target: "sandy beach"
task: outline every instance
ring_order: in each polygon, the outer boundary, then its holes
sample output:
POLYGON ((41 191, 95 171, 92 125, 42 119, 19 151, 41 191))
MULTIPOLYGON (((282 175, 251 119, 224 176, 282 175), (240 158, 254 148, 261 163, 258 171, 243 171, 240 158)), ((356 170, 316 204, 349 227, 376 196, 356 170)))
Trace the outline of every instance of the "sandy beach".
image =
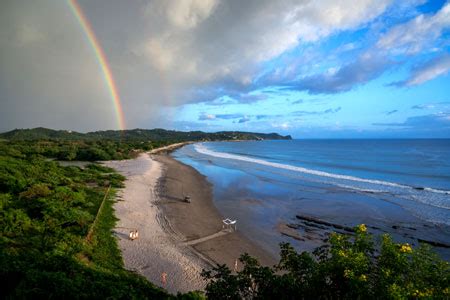
POLYGON ((163 224, 167 222, 157 205, 156 184, 162 173, 162 164, 152 160, 147 154, 141 154, 137 159, 107 162, 106 165, 115 169, 126 177, 125 186, 118 194, 118 201, 115 205, 115 209, 118 220, 115 231, 123 257, 125 268, 140 273, 153 283, 163 287, 172 293, 204 288, 204 283, 200 275, 201 270, 209 266, 190 251, 188 247, 182 246, 178 238, 169 234, 163 224), (132 241, 129 237, 129 231, 137 228, 140 237, 132 241), (165 286, 161 277, 163 273, 167 274, 165 286))
POLYGON ((191 167, 181 163, 166 155, 158 155, 153 158, 164 166, 164 175, 160 180, 158 190, 159 206, 169 221, 175 236, 179 236, 185 238, 185 244, 189 244, 202 258, 211 263, 227 264, 230 268, 234 268, 235 260, 244 252, 258 258, 261 263, 267 265, 275 264, 274 258, 262 250, 239 232, 239 223, 237 223, 237 231, 222 231, 222 220, 229 216, 222 216, 215 207, 212 200, 212 187, 205 177, 191 167), (191 202, 187 203, 182 200, 186 194, 191 198, 191 202))
POLYGON ((233 269, 236 260, 242 253, 246 252, 260 259, 263 264, 271 265, 276 262, 273 258, 243 236, 237 231, 222 230, 222 217, 214 206, 212 200, 211 186, 202 175, 192 168, 180 163, 166 155, 150 155, 145 153, 140 155, 136 159, 120 161, 111 161, 104 163, 126 176, 125 187, 119 191, 115 209, 118 220, 114 233, 116 234, 126 268, 141 274, 154 284, 164 287, 171 293, 182 292, 204 288, 205 284, 200 275, 201 270, 211 268, 215 263, 226 264, 233 269), (139 233, 139 239, 131 240, 128 233, 135 228, 139 233), (192 198, 190 204, 184 201, 184 195, 188 195, 192 198), (162 273, 167 274, 165 285, 162 279, 162 273))

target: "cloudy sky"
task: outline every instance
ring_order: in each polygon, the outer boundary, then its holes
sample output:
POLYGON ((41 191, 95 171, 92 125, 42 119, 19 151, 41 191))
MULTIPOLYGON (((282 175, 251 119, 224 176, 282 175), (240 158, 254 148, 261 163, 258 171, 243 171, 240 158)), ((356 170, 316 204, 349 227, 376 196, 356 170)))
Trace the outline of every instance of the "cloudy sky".
MULTIPOLYGON (((170 129, 211 131, 234 130, 273 132, 308 138, 397 137, 450 137, 450 1, 397 0, 173 0, 77 0, 90 23, 107 58, 119 91, 127 128, 146 128, 161 127, 170 129)), ((44 0, 1 0, 0 8, 0 131, 41 126, 82 131, 118 128, 114 107, 97 58, 68 1, 44 0)))

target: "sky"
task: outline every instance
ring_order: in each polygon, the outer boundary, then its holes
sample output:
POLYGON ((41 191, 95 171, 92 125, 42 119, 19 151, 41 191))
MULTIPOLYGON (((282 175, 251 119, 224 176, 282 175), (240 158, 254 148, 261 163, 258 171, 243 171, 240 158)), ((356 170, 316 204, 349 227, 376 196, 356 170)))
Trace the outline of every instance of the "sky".
MULTIPOLYGON (((398 0, 178 0, 77 0, 78 4, 89 22, 105 55, 119 94, 126 128, 157 128, 211 131, 234 130, 289 134, 296 138, 450 138, 450 1, 398 0)), ((85 132, 89 131, 121 128, 102 68, 85 31, 78 21, 69 1, 41 0, 1 0, 0 5, 0 131, 22 128, 44 127, 85 132)))

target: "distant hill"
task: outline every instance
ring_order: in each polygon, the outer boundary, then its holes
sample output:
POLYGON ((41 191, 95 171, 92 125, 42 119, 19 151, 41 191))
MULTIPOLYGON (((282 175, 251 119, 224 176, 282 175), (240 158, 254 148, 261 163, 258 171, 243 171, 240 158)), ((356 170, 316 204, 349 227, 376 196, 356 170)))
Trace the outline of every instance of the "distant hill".
POLYGON ((0 134, 0 138, 4 139, 13 140, 51 140, 55 139, 73 140, 82 139, 85 134, 63 130, 56 130, 39 127, 40 128, 28 129, 17 129, 7 132, 0 134))
POLYGON ((116 130, 98 131, 86 133, 82 133, 64 130, 56 130, 41 127, 32 129, 17 129, 0 134, 0 139, 4 139, 17 141, 22 140, 64 140, 68 141, 81 140, 112 140, 117 141, 121 140, 126 141, 203 141, 230 140, 291 140, 291 135, 283 136, 276 133, 268 133, 270 134, 234 131, 225 131, 213 133, 208 133, 200 131, 193 131, 187 132, 159 129, 143 129, 121 130, 116 130))

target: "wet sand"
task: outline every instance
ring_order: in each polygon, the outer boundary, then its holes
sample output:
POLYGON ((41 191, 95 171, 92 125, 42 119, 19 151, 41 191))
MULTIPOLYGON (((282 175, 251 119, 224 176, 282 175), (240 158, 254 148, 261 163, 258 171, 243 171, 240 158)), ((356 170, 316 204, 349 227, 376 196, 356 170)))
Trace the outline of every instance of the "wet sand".
POLYGON ((275 259, 239 232, 239 223, 237 223, 237 231, 225 232, 227 234, 217 235, 217 233, 222 232, 222 220, 227 217, 220 214, 214 205, 212 199, 212 187, 205 177, 191 167, 183 164, 166 155, 160 155, 152 157, 163 165, 163 175, 160 180, 158 190, 159 206, 170 223, 173 234, 188 243, 204 259, 211 263, 227 264, 233 270, 236 259, 242 254, 247 253, 258 258, 263 265, 272 265, 276 263, 275 259), (186 203, 183 199, 186 195, 190 196, 192 202, 186 203))
POLYGON ((237 258, 244 252, 256 257, 265 265, 274 265, 276 260, 247 239, 237 231, 222 229, 222 217, 213 204, 211 186, 202 175, 192 168, 181 163, 166 155, 157 155, 141 154, 136 159, 104 162, 106 165, 113 168, 126 177, 125 187, 118 192, 118 200, 114 206, 118 222, 114 231, 121 249, 125 268, 141 274, 154 284, 166 288, 170 293, 184 292, 197 289, 202 290, 206 284, 200 275, 202 269, 209 269, 216 264, 226 264, 233 270, 237 258), (130 230, 138 230, 140 238, 133 240, 129 238, 130 230), (184 202, 184 195, 191 196, 191 203, 184 202), (164 272, 167 276, 165 285, 160 277, 164 272))

